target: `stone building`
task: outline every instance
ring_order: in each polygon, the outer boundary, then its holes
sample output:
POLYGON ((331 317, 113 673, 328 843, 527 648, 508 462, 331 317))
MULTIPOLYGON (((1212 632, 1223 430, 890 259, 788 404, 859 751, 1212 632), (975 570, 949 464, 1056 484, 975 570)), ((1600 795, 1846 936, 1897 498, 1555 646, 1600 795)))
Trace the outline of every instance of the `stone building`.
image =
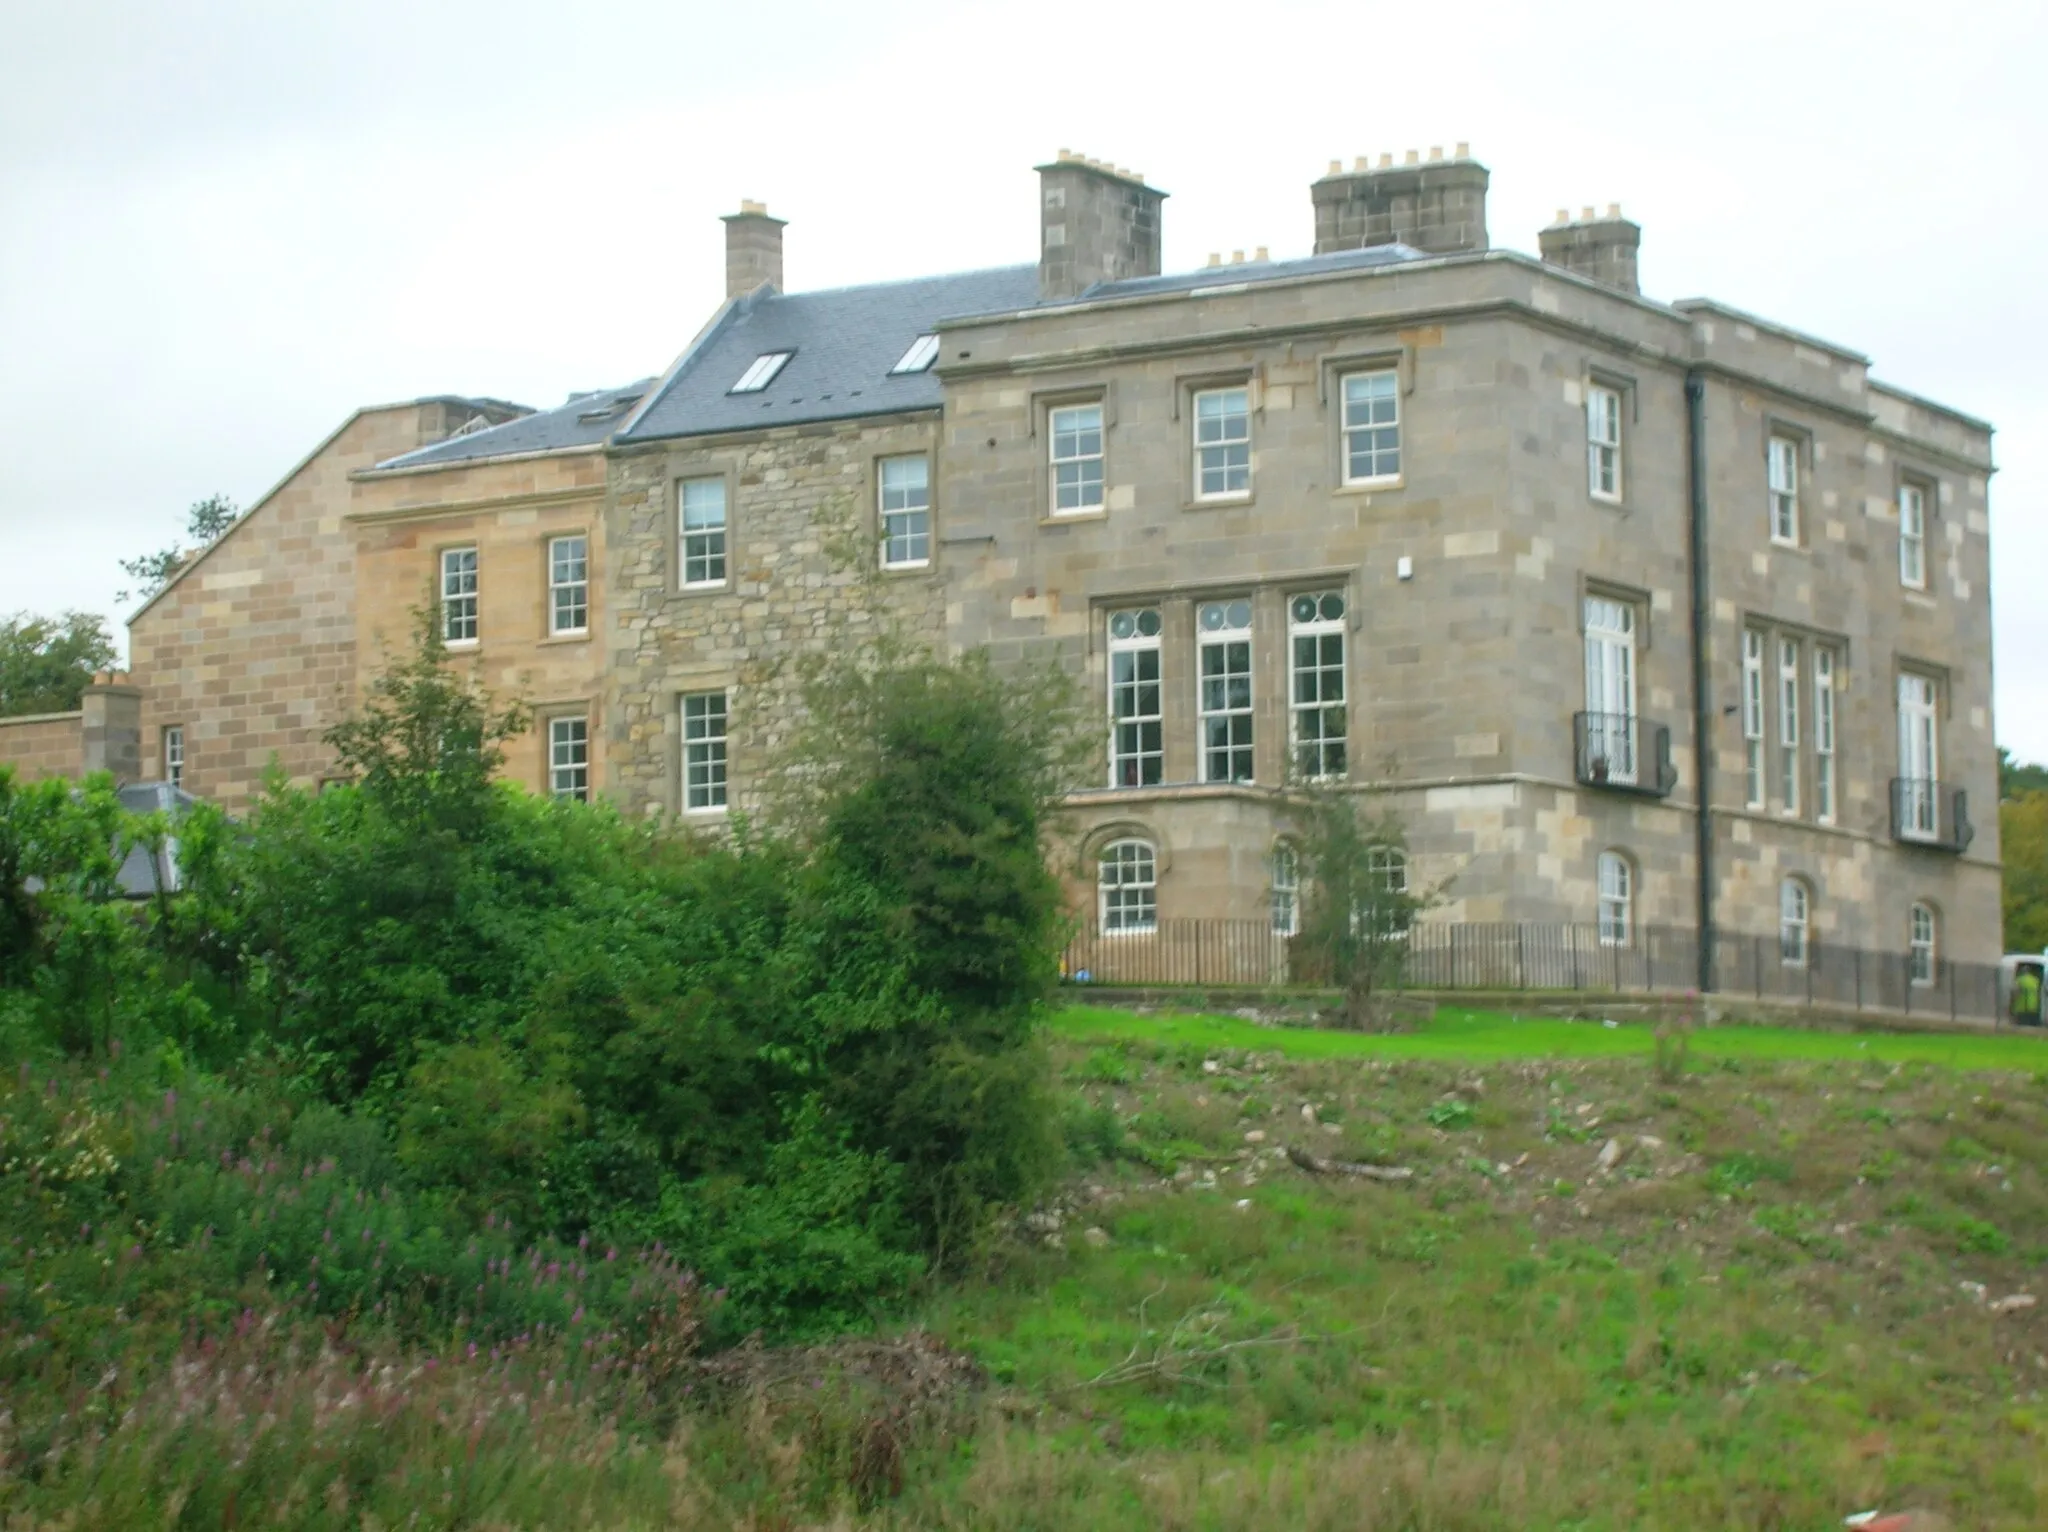
POLYGON ((1584 923, 1620 949, 1655 927, 1743 934, 1797 967, 1828 945, 1977 960, 1997 953, 1999 920, 1988 586, 1989 426, 1872 379, 1864 356, 1708 300, 1654 301, 1638 291, 1639 229, 1614 209, 1556 218, 1532 257, 1489 244, 1486 169, 1459 148, 1331 167, 1309 190, 1313 254, 1161 270, 1162 193, 1129 171, 1065 154, 1038 169, 1042 240, 1034 263, 821 292, 783 292, 783 224, 752 203, 726 220, 726 300, 662 376, 537 414, 479 401, 364 413, 303 468, 305 510, 250 516, 137 620, 135 670, 152 744, 183 727, 189 786, 234 799, 273 748, 296 776, 318 776, 317 726, 429 591, 448 640, 492 687, 533 700, 544 725, 511 770, 536 788, 605 792, 627 810, 711 824, 762 799, 802 658, 888 625, 943 646, 1069 666, 1102 718, 1100 760, 1070 796, 1058 858, 1081 914, 1134 940, 1178 916, 1286 926, 1297 907, 1290 786, 1314 777, 1384 802, 1406 823, 1411 858, 1385 875, 1448 889, 1440 921, 1584 923))

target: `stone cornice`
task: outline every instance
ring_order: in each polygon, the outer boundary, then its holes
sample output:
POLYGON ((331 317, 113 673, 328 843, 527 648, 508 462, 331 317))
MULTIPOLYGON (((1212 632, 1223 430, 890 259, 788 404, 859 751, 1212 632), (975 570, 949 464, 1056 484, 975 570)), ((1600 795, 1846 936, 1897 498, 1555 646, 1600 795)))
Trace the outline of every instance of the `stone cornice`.
POLYGON ((343 513, 343 521, 358 525, 375 525, 439 519, 520 509, 541 509, 582 501, 603 502, 607 486, 601 482, 561 489, 519 492, 467 500, 453 500, 343 513))

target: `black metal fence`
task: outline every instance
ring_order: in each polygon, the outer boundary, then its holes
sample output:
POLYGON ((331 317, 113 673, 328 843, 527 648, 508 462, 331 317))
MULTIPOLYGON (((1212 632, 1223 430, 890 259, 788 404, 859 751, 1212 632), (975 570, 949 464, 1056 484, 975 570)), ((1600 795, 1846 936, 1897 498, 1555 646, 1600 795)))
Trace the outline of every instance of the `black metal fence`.
MULTIPOLYGON (((1697 933, 1684 928, 1636 927, 1625 941, 1610 941, 1593 925, 1520 923, 1474 924, 1420 923, 1408 932, 1403 982, 1408 988, 1537 991, 1599 994, 1680 993, 1698 986, 1697 933)), ((1839 1010, 1868 1010, 1983 1022, 2004 1021, 1997 964, 1951 962, 1937 953, 1887 952, 1831 945, 1816 937, 1806 941, 1803 961, 1790 961, 1776 936, 1721 935, 1713 944, 1711 989, 1724 1000, 1743 997, 1839 1010)), ((1328 969, 1302 940, 1274 931, 1266 921, 1161 920, 1148 931, 1102 931, 1091 924, 1076 932, 1065 951, 1064 973, 1077 983, 1262 987, 1326 985, 1328 969)))

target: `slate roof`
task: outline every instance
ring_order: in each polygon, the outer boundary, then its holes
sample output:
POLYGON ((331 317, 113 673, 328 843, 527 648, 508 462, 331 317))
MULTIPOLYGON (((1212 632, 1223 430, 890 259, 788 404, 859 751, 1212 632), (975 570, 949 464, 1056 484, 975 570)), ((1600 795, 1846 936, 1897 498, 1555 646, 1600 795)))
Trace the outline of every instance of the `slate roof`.
POLYGON ((943 389, 934 371, 892 376, 890 371, 918 337, 943 319, 1028 308, 1038 302, 1038 269, 1036 264, 797 294, 758 293, 738 302, 686 359, 619 442, 632 442, 940 407, 943 389), (784 349, 795 353, 763 392, 734 395, 727 392, 758 356, 784 349))
POLYGON ((1423 252, 1403 244, 1393 243, 1363 248, 1279 261, 1254 261, 1199 268, 1193 271, 1094 284, 1077 301, 1200 292, 1217 288, 1234 290, 1240 286, 1392 265, 1430 257, 1423 252))
MULTIPOLYGON (((117 883, 124 895, 131 898, 152 898, 160 888, 171 893, 181 888, 181 874, 177 861, 178 848, 174 836, 167 839, 154 866, 149 848, 138 845, 130 848, 117 873, 117 883)), ((128 783, 117 788, 117 798, 123 808, 134 815, 165 811, 174 822, 198 802, 192 795, 165 782, 128 783)))
POLYGON ((656 380, 650 377, 622 387, 573 395, 560 407, 524 415, 496 426, 448 438, 376 465, 381 469, 416 468, 603 443, 656 380))
MULTIPOLYGON (((637 442, 939 408, 943 389, 935 370, 899 375, 890 372, 917 338, 943 321, 1042 308, 1036 263, 893 282, 790 294, 765 289, 733 303, 663 380, 647 379, 620 389, 575 397, 563 406, 422 448, 378 466, 410 468, 605 442, 637 442), (757 358, 780 350, 794 353, 764 390, 737 395, 729 391, 757 358)), ((1394 265, 1426 257, 1411 247, 1395 244, 1281 261, 1258 261, 1096 284, 1073 302, 1186 294, 1394 265)))

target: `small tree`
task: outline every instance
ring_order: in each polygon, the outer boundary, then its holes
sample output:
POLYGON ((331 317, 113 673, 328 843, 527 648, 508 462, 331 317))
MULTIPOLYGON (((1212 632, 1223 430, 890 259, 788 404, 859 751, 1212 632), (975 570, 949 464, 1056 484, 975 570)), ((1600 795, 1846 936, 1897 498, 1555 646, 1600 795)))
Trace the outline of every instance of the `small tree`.
MULTIPOLYGON (((135 588, 117 593, 116 600, 125 606, 132 598, 146 601, 164 588, 192 554, 174 544, 156 552, 120 561, 121 569, 138 584, 135 588)), ((216 494, 191 505, 187 513, 186 536, 192 540, 194 551, 207 547, 233 526, 239 515, 237 506, 226 495, 216 494)))
POLYGON ((427 604, 414 610, 414 644, 410 653, 393 661, 372 683, 358 713, 329 729, 325 738, 343 768, 356 776, 369 796, 400 815, 430 813, 437 823, 459 826, 465 805, 472 805, 489 791, 491 778, 504 761, 504 743, 530 727, 530 711, 517 701, 501 705, 491 694, 449 669, 436 608, 427 604))
POLYGON ((55 619, 22 613, 0 621, 0 717, 76 710, 94 673, 112 666, 117 654, 102 617, 72 610, 55 619))
POLYGON ((1408 874, 1406 831, 1393 811, 1365 812, 1356 797, 1342 788, 1315 786, 1301 791, 1298 850, 1305 884, 1304 915, 1300 939, 1306 950, 1325 967, 1341 993, 1345 1025, 1360 1030, 1385 1030, 1392 1019, 1386 994, 1399 986, 1409 957, 1411 928, 1418 915, 1440 901, 1441 888, 1415 889, 1408 874))

